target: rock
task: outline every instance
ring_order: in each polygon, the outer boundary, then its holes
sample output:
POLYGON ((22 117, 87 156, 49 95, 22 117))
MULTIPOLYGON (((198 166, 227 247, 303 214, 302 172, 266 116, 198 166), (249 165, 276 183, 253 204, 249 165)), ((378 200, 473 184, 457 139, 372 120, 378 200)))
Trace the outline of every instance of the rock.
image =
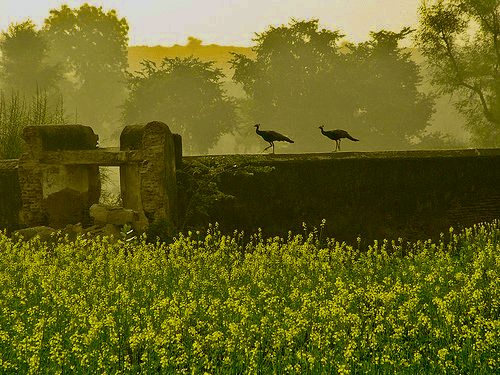
POLYGON ((52 234, 56 233, 56 230, 50 227, 46 226, 39 226, 35 227, 26 228, 18 230, 13 233, 14 236, 21 237, 25 240, 29 240, 38 236, 39 236, 42 241, 46 241, 51 239, 52 234))
POLYGON ((109 206, 101 204, 95 204, 90 207, 90 215, 94 220, 95 223, 119 225, 132 224, 139 220, 139 216, 137 212, 131 209, 127 209, 120 207, 109 206))
POLYGON ((115 225, 111 224, 107 224, 103 229, 102 235, 108 237, 112 238, 115 240, 119 239, 122 236, 120 231, 119 230, 115 225))
POLYGON ((82 193, 74 189, 69 188, 65 188, 50 195, 46 198, 46 202, 48 217, 48 221, 51 226, 58 229, 64 228, 66 223, 76 223, 81 222, 84 218, 85 207, 87 200, 88 193, 82 193))
POLYGON ((67 235, 70 240, 75 240, 77 236, 82 235, 83 233, 83 229, 81 223, 77 223, 79 224, 70 224, 66 225, 64 229, 62 231, 62 235, 67 235))

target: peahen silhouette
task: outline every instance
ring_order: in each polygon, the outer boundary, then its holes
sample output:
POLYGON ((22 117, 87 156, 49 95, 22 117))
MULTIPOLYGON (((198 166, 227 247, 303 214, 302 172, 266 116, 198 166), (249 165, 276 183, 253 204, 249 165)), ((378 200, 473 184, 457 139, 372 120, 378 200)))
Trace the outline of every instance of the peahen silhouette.
POLYGON ((325 131, 323 125, 322 125, 318 127, 320 128, 322 134, 336 142, 336 147, 334 151, 340 150, 340 142, 342 138, 346 138, 351 140, 354 141, 359 141, 359 140, 351 136, 347 131, 339 129, 325 131))
POLYGON ((273 131, 267 131, 259 130, 259 128, 260 124, 255 124, 257 125, 254 125, 256 129, 256 133, 261 136, 261 137, 271 145, 266 148, 262 151, 265 151, 271 147, 273 148, 273 155, 274 153, 274 142, 277 141, 284 141, 290 143, 294 143, 294 141, 287 137, 277 132, 273 131))

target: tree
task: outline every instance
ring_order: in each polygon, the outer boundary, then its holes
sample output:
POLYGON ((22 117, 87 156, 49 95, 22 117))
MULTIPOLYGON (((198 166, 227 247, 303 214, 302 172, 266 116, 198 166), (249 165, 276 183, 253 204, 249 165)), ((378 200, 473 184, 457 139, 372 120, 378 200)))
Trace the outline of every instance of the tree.
POLYGON ((432 71, 433 83, 440 93, 453 94, 456 99, 455 105, 460 112, 466 116, 468 129, 472 133, 474 143, 484 146, 500 146, 500 2, 488 0, 437 0, 422 2, 419 13, 420 20, 416 41, 426 59, 429 66, 432 71))
POLYGON ((167 123, 173 131, 182 135, 184 144, 189 152, 207 153, 210 147, 214 146, 219 137, 233 128, 236 119, 234 102, 226 96, 222 86, 223 75, 221 70, 214 67, 214 61, 203 62, 193 57, 185 58, 164 58, 158 67, 154 62, 146 60, 141 63, 143 67, 141 71, 137 72, 130 77, 130 95, 125 105, 124 120, 126 124, 143 123, 153 120, 158 120, 167 123))
POLYGON ((359 109, 358 120, 364 124, 364 128, 360 137, 365 133, 373 148, 407 148, 412 137, 422 137, 432 115, 434 102, 432 96, 421 93, 418 89, 421 82, 421 77, 418 65, 411 57, 411 52, 399 47, 400 42, 408 35, 414 31, 408 27, 404 27, 400 32, 382 30, 370 33, 371 40, 359 44, 356 48, 354 53, 360 62, 358 80, 361 107, 359 109))
POLYGON ((48 46, 43 36, 31 20, 20 23, 14 23, 8 26, 8 30, 1 33, 0 48, 0 73, 1 83, 3 88, 19 92, 23 95, 32 95, 39 91, 51 91, 55 87, 58 80, 60 79, 59 68, 56 64, 50 66, 47 61, 48 53, 48 46))
POLYGON ((381 31, 372 34, 372 41, 355 45, 349 42, 339 43, 344 36, 339 32, 319 28, 318 20, 302 21, 293 20, 289 25, 270 28, 255 38, 255 60, 239 54, 234 54, 231 63, 235 71, 233 78, 235 82, 242 84, 250 103, 248 117, 266 126, 283 132, 297 141, 293 148, 298 151, 331 151, 330 143, 318 143, 319 125, 324 124, 326 128, 342 128, 363 141, 361 145, 368 148, 402 148, 409 145, 409 138, 425 128, 432 111, 432 101, 418 93, 417 86, 420 80, 418 68, 398 46, 399 41, 409 33, 409 29, 404 29, 400 33, 381 31))
POLYGON ((31 20, 20 23, 14 23, 9 26, 8 30, 1 33, 0 50, 0 79, 1 83, 0 98, 0 158, 18 158, 23 148, 22 131, 24 127, 49 123, 56 124, 64 122, 62 103, 60 95, 56 86, 61 78, 59 65, 48 63, 48 46, 41 32, 36 27, 31 20))
POLYGON ((254 60, 244 55, 234 53, 230 62, 235 72, 233 78, 235 82, 242 84, 250 102, 248 106, 250 112, 246 115, 255 122, 261 123, 267 128, 272 128, 301 141, 294 145, 294 149, 303 151, 311 150, 312 145, 317 145, 317 135, 319 122, 336 117, 338 107, 334 103, 340 100, 339 94, 345 82, 334 81, 329 73, 336 68, 333 59, 341 65, 343 60, 339 57, 337 43, 344 36, 338 32, 319 28, 317 20, 305 21, 292 20, 290 24, 277 27, 272 26, 262 34, 256 34, 254 50, 256 55, 254 60))
POLYGON ((194 51, 202 45, 202 40, 199 39, 192 36, 189 36, 188 39, 187 47, 188 47, 194 51))
POLYGON ((52 60, 64 64, 66 81, 63 90, 67 108, 75 107, 80 121, 92 125, 100 125, 104 123, 115 123, 119 121, 120 108, 126 97, 126 85, 128 62, 127 57, 128 35, 129 26, 125 18, 119 19, 115 10, 104 12, 102 7, 96 7, 85 3, 78 9, 72 9, 63 4, 60 9, 54 9, 50 11, 50 15, 45 21, 43 31, 50 44, 52 60))
POLYGON ((342 55, 339 51, 337 43, 343 36, 340 32, 323 29, 319 29, 318 20, 304 21, 292 20, 291 24, 278 27, 272 26, 262 34, 256 34, 254 50, 256 54, 255 60, 235 52, 230 62, 235 72, 233 78, 235 82, 242 84, 250 103, 248 117, 266 127, 282 131, 292 138, 301 139, 293 148, 297 150, 312 150, 317 144, 318 126, 320 122, 341 118, 346 119, 356 106, 355 102, 348 100, 353 94, 348 82, 348 74, 334 74, 339 71, 347 72, 346 65, 349 54, 342 55))

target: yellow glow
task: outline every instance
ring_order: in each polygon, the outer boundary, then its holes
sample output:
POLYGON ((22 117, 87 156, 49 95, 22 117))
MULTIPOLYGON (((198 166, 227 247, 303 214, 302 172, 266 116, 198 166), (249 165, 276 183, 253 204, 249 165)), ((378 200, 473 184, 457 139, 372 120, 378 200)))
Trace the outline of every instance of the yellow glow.
POLYGON ((369 32, 383 28, 397 32, 404 26, 414 26, 417 21, 417 10, 421 0, 332 0, 232 0, 169 0, 165 1, 149 0, 105 0, 99 1, 19 0, 0 2, 0 31, 5 31, 10 23, 23 21, 30 17, 36 24, 41 25, 51 9, 58 9, 63 3, 75 9, 86 2, 92 5, 102 6, 104 10, 116 9, 119 17, 125 17, 129 24, 130 45, 161 45, 186 44, 187 37, 192 35, 202 40, 206 44, 249 46, 253 44, 252 39, 256 34, 264 31, 271 25, 279 25, 289 23, 291 18, 302 19, 318 18, 322 27, 338 30, 346 34, 346 39, 355 42, 367 40, 369 32))

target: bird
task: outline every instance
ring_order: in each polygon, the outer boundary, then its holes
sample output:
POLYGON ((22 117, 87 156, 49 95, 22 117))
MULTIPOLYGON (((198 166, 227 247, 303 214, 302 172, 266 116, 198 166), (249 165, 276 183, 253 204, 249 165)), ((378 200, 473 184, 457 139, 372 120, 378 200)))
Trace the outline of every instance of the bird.
POLYGON ((274 150, 274 142, 277 141, 284 141, 289 143, 293 143, 295 142, 286 136, 274 131, 269 131, 259 130, 260 123, 253 126, 256 128, 256 133, 261 136, 261 137, 271 145, 266 148, 262 151, 265 151, 271 147, 273 148, 273 154, 275 153, 274 150))
POLYGON ((329 130, 325 131, 323 125, 322 125, 318 127, 320 128, 322 134, 336 142, 336 147, 334 151, 340 150, 340 142, 342 138, 346 138, 351 140, 354 141, 358 141, 360 140, 353 137, 346 131, 341 129, 329 130))

